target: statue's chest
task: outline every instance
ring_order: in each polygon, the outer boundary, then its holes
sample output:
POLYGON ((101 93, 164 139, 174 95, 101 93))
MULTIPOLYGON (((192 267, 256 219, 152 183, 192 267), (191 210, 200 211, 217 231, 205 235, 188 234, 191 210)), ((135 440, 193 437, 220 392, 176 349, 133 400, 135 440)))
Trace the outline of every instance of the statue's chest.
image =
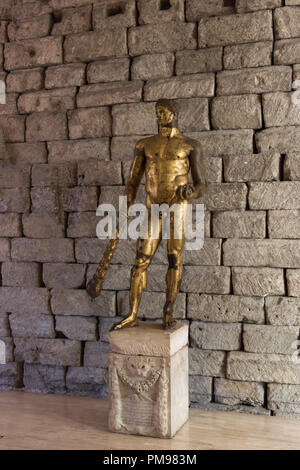
POLYGON ((181 139, 171 138, 173 139, 163 138, 158 138, 160 139, 155 139, 148 144, 145 149, 145 153, 147 158, 147 161, 153 163, 157 162, 158 164, 165 161, 176 160, 182 160, 187 159, 192 148, 181 139))

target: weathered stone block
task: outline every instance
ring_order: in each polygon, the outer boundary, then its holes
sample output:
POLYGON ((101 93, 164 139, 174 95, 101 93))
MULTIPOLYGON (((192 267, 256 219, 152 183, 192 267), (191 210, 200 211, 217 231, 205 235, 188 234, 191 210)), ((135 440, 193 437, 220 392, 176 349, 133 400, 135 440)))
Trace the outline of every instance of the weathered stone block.
POLYGON ((179 77, 171 78, 167 79, 149 80, 145 86, 144 91, 144 97, 145 101, 155 101, 163 96, 167 99, 201 97, 210 97, 214 95, 214 74, 192 74, 179 77))
POLYGON ((68 226, 67 231, 68 237, 74 238, 87 237, 96 237, 96 227, 99 221, 99 220, 94 212, 77 212, 69 214, 68 221, 68 226))
POLYGON ((61 164, 40 164, 32 166, 32 186, 57 186, 72 186, 76 185, 77 178, 77 174, 75 165, 71 163, 63 163, 61 164))
POLYGON ((58 189, 54 187, 35 187, 31 189, 31 201, 32 213, 39 214, 43 215, 48 213, 52 215, 59 215, 60 209, 58 189))
POLYGON ((290 67, 280 66, 274 66, 270 67, 259 67, 250 69, 246 69, 217 72, 217 95, 229 95, 253 93, 262 93, 280 91, 291 91, 292 71, 290 67))
POLYGON ((8 239, 3 239, 5 238, 1 239, 0 240, 0 259, 2 262, 9 261, 10 259, 10 240, 8 239))
POLYGON ((300 206, 300 182, 255 182, 250 184, 250 189, 248 198, 250 209, 298 209, 300 206))
POLYGON ((44 142, 38 142, 36 143, 11 143, 6 144, 6 148, 9 156, 10 156, 10 161, 15 164, 22 164, 41 163, 45 163, 47 160, 47 154, 46 147, 44 142))
POLYGON ((0 212, 25 212, 29 210, 30 204, 29 192, 27 188, 12 188, 8 189, 0 189, 0 212))
MULTIPOLYGON (((112 265, 105 278, 103 285, 103 290, 122 290, 129 289, 130 285, 130 266, 112 265)), ((87 272, 87 281, 89 281, 95 272, 98 265, 90 265, 87 272)), ((151 268, 149 272, 150 273, 149 286, 151 285, 151 268)))
POLYGON ((105 380, 106 378, 103 369, 94 367, 69 367, 67 372, 66 381, 67 390, 73 394, 84 396, 93 396, 102 398, 106 398, 105 393, 105 380))
POLYGON ((198 39, 198 47, 202 47, 243 43, 255 42, 273 39, 272 18, 272 12, 268 11, 260 11, 243 15, 233 15, 220 17, 206 18, 201 18, 199 22, 198 39))
POLYGON ((191 265, 213 265, 213 266, 221 264, 221 240, 206 238, 205 237, 203 246, 200 250, 190 251, 186 250, 183 255, 184 264, 191 265))
POLYGON ((164 8, 160 0, 138 0, 139 20, 139 24, 143 25, 146 24, 151 24, 167 22, 178 21, 184 21, 185 17, 184 12, 184 0, 170 0, 168 8, 164 8))
POLYGON ((48 215, 32 214, 24 214, 22 219, 24 235, 30 238, 64 238, 65 234, 64 221, 59 219, 60 218, 56 216, 47 214, 48 215))
POLYGON ((265 353, 288 354, 292 354, 295 349, 292 345, 298 339, 299 333, 299 327, 293 326, 284 326, 262 325, 244 325, 243 330, 243 338, 244 350, 250 352, 265 353))
POLYGON ((81 316, 115 316, 115 292, 111 291, 105 291, 101 293, 101 296, 95 300, 90 298, 85 290, 56 288, 52 290, 51 306, 55 315, 78 315, 79 311, 81 316))
POLYGON ((297 63, 299 63, 300 45, 300 39, 284 39, 275 41, 274 52, 274 63, 281 65, 287 65, 297 63))
POLYGON ((10 327, 7 313, 0 313, 0 338, 6 337, 10 337, 10 327))
POLYGON ((30 338, 34 337, 43 338, 55 338, 54 319, 52 315, 39 314, 35 313, 12 313, 9 317, 10 325, 13 338, 30 338))
POLYGON ((24 363, 24 376, 23 380, 24 382, 25 390, 29 392, 56 393, 65 393, 65 368, 61 366, 53 366, 34 364, 30 364, 24 363))
POLYGON ((124 80, 129 80, 129 73, 130 61, 128 57, 122 58, 111 58, 103 59, 99 61, 89 63, 87 67, 87 79, 88 83, 106 82, 110 82, 124 80))
POLYGON ((7 188, 26 187, 30 187, 30 167, 26 165, 21 165, 17 166, 13 164, 6 162, 0 162, 0 188, 7 188))
POLYGON ((190 50, 180 51, 176 53, 176 74, 179 75, 208 72, 213 72, 222 70, 222 58, 223 54, 222 47, 214 47, 210 48, 196 50, 190 50))
POLYGON ((21 41, 29 39, 38 38, 49 36, 51 30, 52 24, 52 19, 50 14, 46 14, 21 22, 10 22, 8 25, 7 31, 10 42, 17 41, 21 41))
POLYGON ((108 355, 110 351, 110 347, 108 343, 97 341, 89 341, 85 343, 84 354, 84 366, 89 367, 106 368, 108 365, 108 355))
POLYGON ((85 161, 88 159, 109 160, 109 138, 102 138, 100 139, 88 139, 67 141, 55 141, 47 143, 49 154, 48 159, 49 163, 57 163, 66 161, 69 162, 74 162, 85 161))
POLYGON ((252 12, 252 11, 268 9, 279 7, 283 4, 281 0, 237 0, 236 3, 236 9, 237 13, 252 12))
POLYGON ((263 298, 257 297, 247 297, 228 295, 224 295, 188 294, 188 300, 187 317, 195 320, 199 320, 207 322, 234 323, 232 322, 258 323, 264 323, 264 302, 263 298))
POLYGON ((28 313, 37 314, 46 313, 46 314, 50 313, 49 306, 49 293, 47 289, 41 288, 30 288, 0 287, 0 310, 5 312, 18 313, 16 314, 28 313))
POLYGON ((217 212, 213 214, 213 236, 219 238, 264 238, 266 233, 266 213, 263 211, 225 211, 223 212, 217 212))
POLYGON ((284 179, 289 180, 300 180, 300 153, 290 153, 286 155, 284 162, 284 179))
POLYGON ((270 268, 242 267, 234 267, 232 270, 233 291, 235 295, 255 296, 278 295, 284 295, 285 293, 283 270, 282 269, 270 268))
POLYGON ((289 413, 300 413, 300 389, 299 385, 295 385, 277 384, 268 384, 268 408, 275 411, 280 410, 289 413))
POLYGON ((45 72, 45 88, 56 88, 65 87, 80 86, 85 84, 85 64, 78 64, 70 64, 59 66, 48 67, 45 72))
POLYGON ((189 376, 189 390, 190 402, 195 403, 207 403, 211 402, 212 398, 212 390, 213 386, 211 377, 205 377, 194 375, 189 376))
POLYGON ((198 348, 189 348, 189 373, 192 375, 213 376, 216 377, 225 377, 225 369, 226 353, 223 351, 218 351, 202 350, 198 348))
POLYGON ((255 43, 243 44, 228 46, 224 47, 224 69, 232 69, 249 68, 267 66, 272 64, 273 45, 272 41, 264 41, 255 43))
POLYGON ((253 130, 241 130, 215 131, 195 133, 189 133, 189 136, 198 140, 201 142, 203 149, 203 153, 208 157, 214 156, 231 155, 237 154, 241 155, 253 153, 253 130))
POLYGON ((213 129, 232 129, 251 128, 258 129, 262 127, 262 117, 260 96, 256 95, 242 95, 238 96, 226 96, 214 98, 212 102, 211 112, 213 129))
POLYGON ((0 29, 0 42, 3 43, 7 42, 8 40, 8 36, 7 31, 10 24, 9 22, 3 20, 1 16, 0 29))
POLYGON ((279 39, 291 38, 300 36, 300 13, 299 8, 295 7, 286 7, 282 8, 277 8, 274 13, 275 37, 279 39))
POLYGON ((292 94, 288 93, 271 93, 263 95, 262 104, 263 102, 264 121, 266 127, 284 126, 293 125, 300 125, 300 119, 299 106, 298 106, 292 102, 292 94))
POLYGON ((82 187, 78 186, 73 188, 62 188, 60 191, 60 199, 63 210, 67 212, 82 211, 89 211, 96 210, 98 204, 97 202, 98 196, 96 187, 82 187))
POLYGON ((122 27, 123 28, 105 28, 100 31, 90 32, 67 36, 64 42, 64 54, 65 62, 85 62, 113 56, 123 56, 127 54, 127 41, 126 37, 127 29, 122 27))
POLYGON ((16 345, 15 352, 15 357, 17 361, 23 361, 34 364, 40 364, 60 366, 80 366, 81 342, 65 339, 55 339, 25 338, 16 338, 15 341, 16 345))
POLYGON ((269 153, 248 155, 242 156, 226 156, 223 158, 224 166, 224 175, 225 181, 232 182, 262 181, 279 180, 280 164, 280 154, 273 152, 269 153))
POLYGON ((239 405, 262 406, 264 403, 264 389, 263 384, 254 382, 243 382, 228 380, 227 379, 217 378, 215 381, 214 393, 216 402, 226 405, 239 405))
POLYGON ((21 364, 13 363, 8 363, 4 365, 0 365, 0 389, 12 389, 17 388, 22 386, 22 368, 21 364))
POLYGON ((11 213, 4 214, 0 213, 0 237, 18 237, 22 235, 21 224, 21 219, 19 214, 11 213))
POLYGON ((43 266, 43 281, 46 287, 51 288, 79 288, 83 287, 85 279, 85 273, 86 269, 85 265, 77 264, 51 263, 45 263, 43 266))
POLYGON ((223 259, 224 265, 237 266, 262 266, 277 267, 296 268, 300 266, 300 251, 299 240, 262 239, 258 240, 236 239, 227 239, 223 245, 223 259), (299 256, 296 255, 299 251, 299 256))
POLYGON ((270 296, 265 298, 266 319, 268 324, 273 325, 281 325, 298 326, 300 322, 300 298, 280 297, 270 296))
POLYGON ((224 6, 224 0, 214 0, 213 2, 209 2, 206 0, 186 0, 186 17, 188 21, 194 21, 198 22, 202 17, 219 15, 217 16, 232 14, 234 13, 234 6, 224 6))
POLYGON ((209 130, 210 126, 209 119, 209 107, 208 100, 203 98, 192 98, 186 99, 175 100, 178 107, 179 116, 178 119, 178 126, 182 132, 188 131, 189 132, 196 132, 202 130, 209 130))
POLYGON ((22 116, 0 116, 0 129, 3 132, 4 142, 24 142, 25 126, 25 118, 22 116))
POLYGON ((28 116, 26 120, 26 141, 31 141, 62 140, 67 138, 67 121, 65 113, 50 112, 37 112, 28 116))
POLYGON ((266 129, 260 132, 255 135, 256 144, 259 152, 267 152, 271 150, 274 150, 282 154, 290 152, 295 152, 299 151, 300 143, 300 128, 293 126, 286 127, 280 128, 279 127, 266 129))
POLYGON ((235 323, 219 324, 221 323, 209 323, 193 321, 190 328, 191 346, 198 347, 203 349, 218 350, 223 350, 228 351, 241 349, 242 329, 241 324, 235 323))
POLYGON ((28 287, 40 287, 41 278, 39 265, 36 263, 24 263, 6 262, 2 264, 1 274, 2 276, 2 285, 5 286, 28 287))
MULTIPOLYGON (((69 135, 70 139, 90 138, 99 137, 106 137, 111 135, 111 119, 109 109, 108 107, 99 107, 101 108, 78 109, 73 111, 69 111, 68 113, 69 135)), ((59 140, 57 139, 47 139, 50 140, 59 140)))
POLYGON ((143 80, 156 79, 162 77, 171 77, 173 73, 175 59, 174 54, 170 53, 160 54, 151 54, 139 56, 134 58, 131 67, 131 76, 133 80, 143 80))
POLYGON ((20 114, 28 113, 41 112, 63 112, 69 109, 73 109, 75 106, 75 100, 76 88, 75 87, 71 88, 64 88, 52 90, 38 91, 30 93, 26 93, 21 95, 18 100, 18 109, 20 114))
POLYGON ((92 5, 88 5, 77 8, 69 8, 63 9, 58 11, 57 16, 55 16, 55 10, 54 13, 54 22, 51 34, 56 36, 59 35, 67 35, 76 33, 80 33, 92 29, 91 25, 92 5))
POLYGON ((122 185, 121 164, 117 162, 101 162, 94 160, 89 160, 86 162, 79 162, 78 167, 78 178, 79 184, 86 185, 122 185))
POLYGON ((125 2, 121 2, 118 0, 103 0, 98 4, 93 5, 93 30, 101 30, 104 28, 118 28, 134 26, 136 25, 136 5, 134 0, 129 0, 125 2))
POLYGON ((300 270, 296 269, 292 270, 288 269, 286 273, 287 284, 288 294, 289 296, 298 297, 299 297, 300 291, 300 270))
POLYGON ((49 262, 74 262, 73 245, 73 240, 69 239, 33 239, 21 238, 12 240, 12 261, 26 261, 49 262))
POLYGON ((92 341, 97 339, 97 322, 96 318, 89 318, 78 316, 56 316, 56 324, 55 328, 57 333, 62 333, 67 339, 76 340, 92 341))
POLYGON ((225 183, 221 184, 213 183, 209 183, 207 187, 206 193, 203 199, 207 209, 212 211, 216 211, 229 210, 237 209, 237 210, 246 208, 246 202, 247 188, 244 183, 225 183))
POLYGON ((296 384, 300 384, 300 369, 299 365, 293 364, 290 356, 281 354, 262 354, 242 352, 235 352, 229 352, 227 367, 227 378, 235 380, 242 380, 285 383, 296 384))
POLYGON ((6 102, 5 104, 1 104, 0 113, 1 117, 3 114, 4 116, 13 115, 18 113, 17 106, 17 94, 15 93, 6 93, 6 102))
POLYGON ((157 133, 157 122, 155 112, 155 108, 153 103, 141 103, 137 104, 130 104, 116 105, 112 107, 113 127, 113 135, 134 135, 138 134, 145 135, 157 133))
POLYGON ((300 238, 300 210, 286 210, 288 211, 280 210, 272 210, 268 212, 268 230, 269 238, 282 238, 286 239, 293 238, 297 239, 300 238))
POLYGON ((230 268, 225 267, 221 266, 216 267, 212 266, 203 266, 199 267, 189 266, 185 266, 184 271, 184 275, 182 281, 181 290, 185 292, 191 292, 213 294, 225 294, 230 292, 230 268))
POLYGON ((63 59, 62 50, 62 37, 47 37, 39 39, 25 40, 5 44, 4 54, 5 58, 5 69, 10 70, 33 67, 40 66, 48 66, 62 63, 63 59))
POLYGON ((129 47, 129 54, 132 56, 138 56, 143 54, 147 54, 174 51, 186 49, 196 49, 197 45, 197 41, 195 37, 196 25, 192 23, 170 22, 163 25, 159 24, 134 27, 129 29, 128 43, 129 47))
POLYGON ((81 87, 77 96, 77 107, 83 107, 100 106, 111 105, 121 103, 138 102, 142 100, 143 81, 119 81, 117 82, 104 83, 88 85, 81 87))

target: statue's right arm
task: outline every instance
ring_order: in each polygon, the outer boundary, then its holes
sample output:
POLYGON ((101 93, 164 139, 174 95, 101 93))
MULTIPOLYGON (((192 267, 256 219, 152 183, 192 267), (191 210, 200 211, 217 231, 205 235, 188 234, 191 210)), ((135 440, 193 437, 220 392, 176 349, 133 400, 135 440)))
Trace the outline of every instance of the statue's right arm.
POLYGON ((130 170, 130 175, 125 187, 125 196, 127 196, 128 204, 129 206, 134 202, 140 182, 143 176, 145 169, 145 160, 144 145, 140 140, 135 147, 134 158, 130 170))

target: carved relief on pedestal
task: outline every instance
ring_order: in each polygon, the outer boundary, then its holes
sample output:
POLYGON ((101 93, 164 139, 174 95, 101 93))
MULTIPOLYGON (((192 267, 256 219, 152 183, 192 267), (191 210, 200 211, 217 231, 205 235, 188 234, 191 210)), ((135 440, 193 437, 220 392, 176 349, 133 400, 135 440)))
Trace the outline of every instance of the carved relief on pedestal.
POLYGON ((166 358, 141 356, 127 356, 119 354, 110 354, 109 366, 110 368, 110 381, 109 381, 110 393, 109 428, 114 431, 128 433, 166 437, 170 432, 169 428, 170 424, 168 403, 169 397, 169 362, 166 358))

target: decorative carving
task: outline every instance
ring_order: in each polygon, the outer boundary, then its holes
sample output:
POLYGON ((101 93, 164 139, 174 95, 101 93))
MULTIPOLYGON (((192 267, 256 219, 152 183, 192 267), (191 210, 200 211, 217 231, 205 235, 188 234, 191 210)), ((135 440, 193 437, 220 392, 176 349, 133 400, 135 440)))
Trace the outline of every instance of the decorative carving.
POLYGON ((156 436, 167 437, 169 430, 168 410, 169 382, 168 378, 169 372, 169 362, 164 358, 156 357, 134 356, 127 356, 116 354, 110 354, 110 401, 109 424, 110 429, 114 431, 156 436))

